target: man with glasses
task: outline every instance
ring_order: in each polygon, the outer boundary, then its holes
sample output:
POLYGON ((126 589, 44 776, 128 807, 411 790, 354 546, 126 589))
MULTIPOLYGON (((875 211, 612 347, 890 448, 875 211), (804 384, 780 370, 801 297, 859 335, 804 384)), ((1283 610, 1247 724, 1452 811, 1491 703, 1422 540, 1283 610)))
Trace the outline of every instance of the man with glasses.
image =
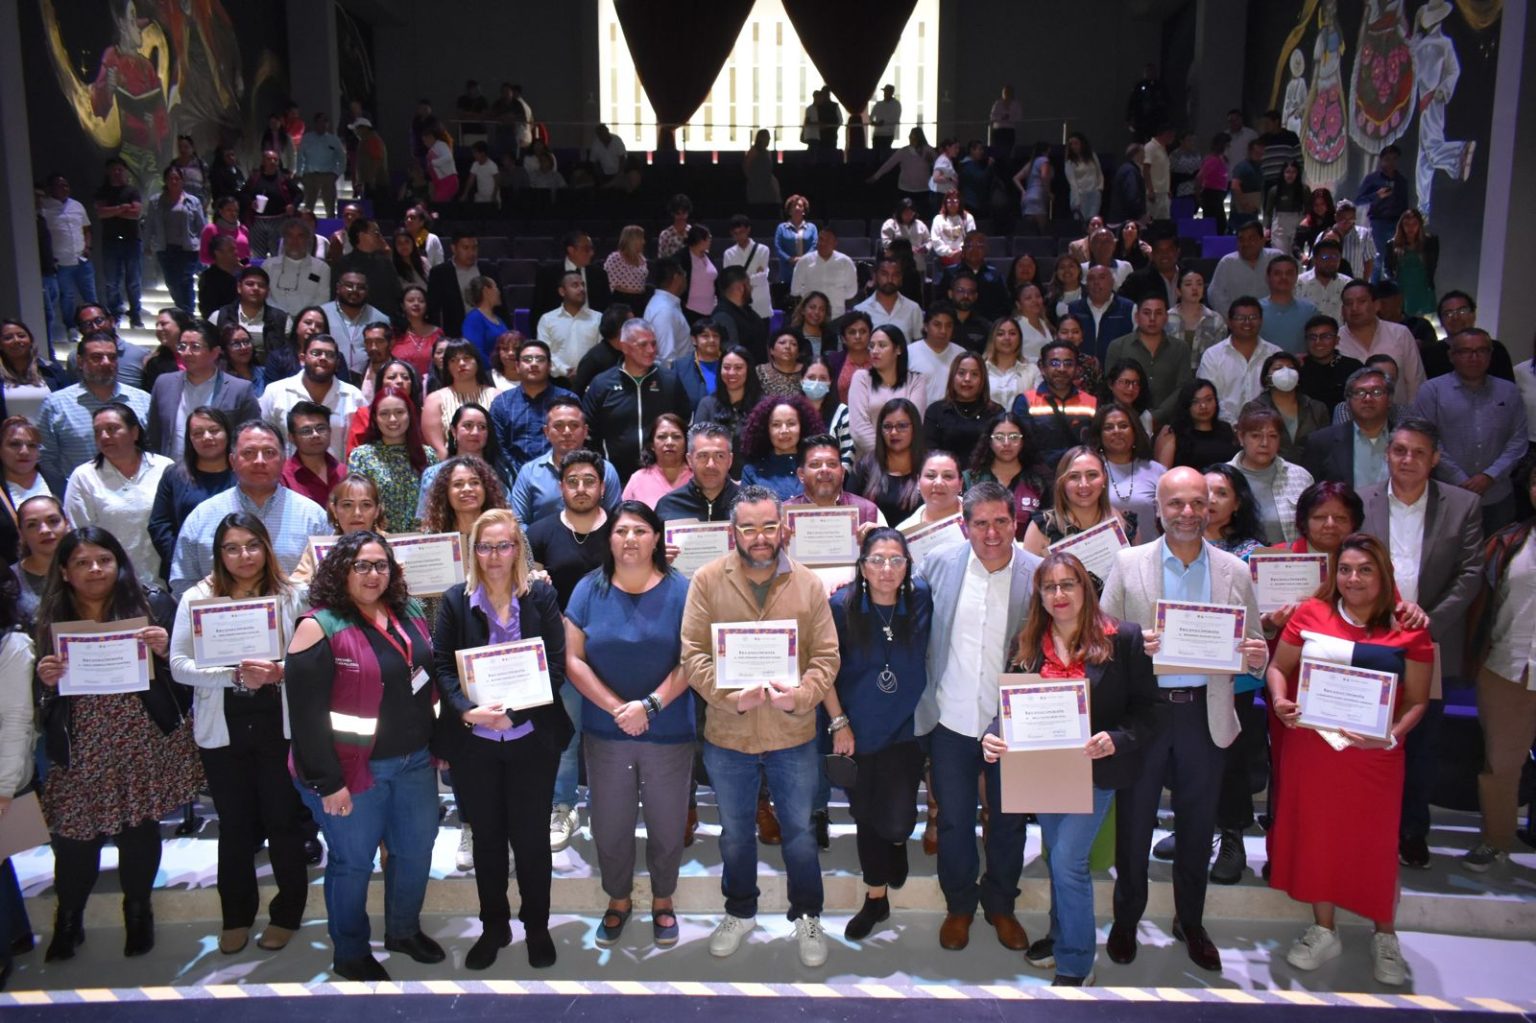
MULTIPOLYGON (((71 471, 97 456, 93 419, 95 413, 108 403, 119 402, 128 405, 142 422, 149 417, 150 395, 119 380, 119 341, 107 330, 89 330, 76 347, 81 382, 50 393, 43 401, 36 418, 42 441, 39 468, 53 493, 62 496, 71 471)), ((87 306, 82 313, 95 309, 105 313, 99 306, 87 306)))
POLYGON ((331 268, 326 262, 314 255, 315 239, 312 231, 306 222, 296 217, 285 221, 281 229, 281 249, 276 257, 266 260, 263 266, 272 280, 270 291, 270 302, 292 316, 308 306, 322 304, 331 296, 331 268))
POLYGON ((1311 302, 1320 313, 1338 320, 1342 315, 1342 291, 1351 278, 1341 275, 1342 247, 1337 237, 1330 232, 1319 237, 1312 247, 1312 266, 1298 276, 1295 293, 1297 298, 1311 302))
POLYGON ((292 573, 312 536, 328 536, 331 529, 323 506, 298 493, 279 485, 285 462, 282 435, 268 423, 254 418, 239 425, 234 433, 231 463, 236 485, 200 503, 183 522, 177 541, 170 579, 171 592, 178 600, 186 590, 209 575, 214 565, 213 539, 218 525, 228 514, 239 512, 257 517, 267 528, 275 554, 284 573, 292 573))
MULTIPOLYGON (((80 337, 93 332, 103 333, 113 338, 118 351, 117 368, 118 380, 127 386, 144 389, 145 365, 150 353, 144 346, 127 343, 118 336, 114 319, 105 307, 97 304, 88 304, 80 307, 76 312, 74 323, 80 337)), ((69 353, 67 363, 69 371, 78 376, 78 348, 69 353)))
MULTIPOLYGON (((1450 338, 1462 331, 1476 328, 1476 301, 1466 292, 1453 289, 1440 296, 1437 307, 1437 316, 1444 331, 1447 346, 1450 338)), ((1524 383, 1515 372, 1508 348, 1497 339, 1491 339, 1492 353, 1488 371, 1491 376, 1518 383, 1524 383)), ((1421 355, 1424 360, 1426 377, 1431 379, 1451 372, 1453 368, 1447 347, 1440 345, 1438 340, 1432 349, 1420 344, 1421 355)), ((1385 309, 1381 315, 1388 319, 1385 309)))
POLYGON ((1011 411, 1014 420, 1029 424, 1032 445, 1047 467, 1054 470, 1062 454, 1068 449, 1083 443, 1084 432, 1096 413, 1097 399, 1076 386, 1075 379, 1078 367, 1078 352, 1076 346, 1064 341, 1052 341, 1043 346, 1039 362, 1042 378, 1036 388, 1015 398, 1011 411))
POLYGON ((195 408, 210 406, 229 413, 231 422, 238 423, 260 416, 259 402, 252 390, 251 382, 231 375, 221 368, 220 361, 225 352, 218 330, 205 322, 200 322, 182 333, 175 349, 184 369, 159 375, 153 386, 145 440, 150 451, 181 461, 187 449, 185 443, 188 418, 195 408))
POLYGON ((369 303, 370 288, 368 278, 361 270, 347 269, 344 264, 337 279, 334 300, 321 306, 331 331, 339 343, 341 358, 353 374, 361 374, 366 370, 368 358, 363 340, 368 325, 377 322, 389 322, 390 317, 369 303))
MULTIPOLYGON (((367 404, 358 388, 336 378, 340 355, 336 339, 327 334, 316 334, 309 339, 301 355, 302 367, 299 373, 268 384, 260 400, 261 417, 281 436, 287 425, 287 413, 301 402, 317 403, 329 410, 331 431, 328 443, 329 452, 339 461, 344 460, 346 432, 356 411, 367 404)), ((294 438, 288 437, 288 453, 295 451, 294 438)))
POLYGON ((692 578, 682 624, 682 666, 690 684, 705 703, 703 758, 718 800, 725 914, 709 940, 709 952, 718 959, 733 955, 754 928, 759 896, 756 821, 761 778, 764 774, 780 817, 789 906, 802 965, 814 969, 826 963, 827 945, 822 927, 823 883, 811 818, 820 760, 815 709, 836 678, 840 663, 837 634, 822 582, 812 571, 791 561, 785 553, 787 538, 782 504, 770 489, 750 485, 740 490, 730 512, 737 549, 700 568, 692 578), (798 678, 725 689, 717 676, 713 624, 794 621, 797 630, 796 659, 798 678))
POLYGON ((1319 313, 1308 320, 1304 327, 1305 356, 1302 360, 1298 386, 1299 392, 1320 402, 1330 410, 1338 406, 1345 399, 1345 384, 1351 374, 1363 366, 1362 361, 1338 353, 1338 322, 1333 316, 1319 313))
POLYGON ((286 416, 287 435, 291 440, 294 451, 284 463, 280 479, 281 485, 306 497, 323 507, 327 505, 332 488, 347 475, 347 469, 330 451, 332 432, 329 409, 324 405, 303 399, 290 408, 286 416))
MULTIPOLYGON (((533 523, 563 508, 560 467, 568 453, 588 447, 588 424, 580 401, 573 396, 555 398, 549 403, 544 432, 549 446, 543 454, 522 466, 513 484, 509 501, 520 522, 533 523)), ((602 505, 609 516, 615 514, 622 497, 622 486, 612 464, 604 461, 602 465, 603 484, 602 505)))
POLYGON ((1271 356, 1282 351, 1279 347, 1260 337, 1264 317, 1262 304, 1253 296, 1241 296, 1228 309, 1229 336, 1206 351, 1201 360, 1198 377, 1209 380, 1215 385, 1220 405, 1220 418, 1234 425, 1244 405, 1258 397, 1263 391, 1261 372, 1264 362, 1271 356))
POLYGON ((1437 425, 1442 438, 1436 478, 1479 495, 1484 535, 1490 535, 1514 520, 1516 509, 1511 477, 1528 448, 1528 421, 1517 385, 1491 375, 1492 339, 1486 331, 1475 327, 1459 331, 1447 341, 1454 372, 1425 382, 1413 404, 1411 413, 1437 425))
POLYGON ((1303 441, 1302 464, 1316 481, 1328 480, 1348 484, 1358 492, 1386 479, 1386 451, 1389 438, 1392 403, 1392 385, 1386 371, 1379 367, 1358 367, 1349 377, 1345 385, 1348 420, 1311 433, 1303 441))
POLYGON ((548 412, 555 401, 561 399, 578 400, 572 391, 551 384, 551 354, 549 345, 541 340, 530 338, 523 341, 517 349, 520 378, 519 385, 497 395, 490 407, 492 423, 502 454, 502 475, 514 480, 523 467, 548 452, 551 446, 545 430, 548 412))

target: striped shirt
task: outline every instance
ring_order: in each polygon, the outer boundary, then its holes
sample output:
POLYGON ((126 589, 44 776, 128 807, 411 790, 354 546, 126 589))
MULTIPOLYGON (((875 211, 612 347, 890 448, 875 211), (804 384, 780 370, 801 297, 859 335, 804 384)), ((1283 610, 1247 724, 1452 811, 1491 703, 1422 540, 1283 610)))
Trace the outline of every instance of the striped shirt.
POLYGON ((265 504, 258 504, 237 485, 202 502, 187 516, 177 540, 170 577, 171 591, 178 600, 187 590, 210 574, 214 563, 214 535, 219 522, 230 513, 241 512, 255 516, 267 527, 274 551, 285 573, 292 573, 306 549, 310 536, 327 536, 333 533, 325 512, 318 504, 295 492, 279 486, 265 504))

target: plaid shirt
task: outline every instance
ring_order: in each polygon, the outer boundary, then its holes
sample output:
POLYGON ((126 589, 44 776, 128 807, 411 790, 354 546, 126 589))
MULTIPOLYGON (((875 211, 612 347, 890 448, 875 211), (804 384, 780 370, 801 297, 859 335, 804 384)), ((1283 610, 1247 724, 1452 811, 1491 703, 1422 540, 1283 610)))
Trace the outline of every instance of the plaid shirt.
POLYGON ((530 400, 520 387, 510 389, 497 396, 490 406, 492 427, 496 434, 502 454, 504 479, 515 479, 522 467, 549 451, 551 446, 544 432, 549 405, 555 399, 561 397, 577 398, 572 392, 552 385, 530 400))
POLYGON ((171 592, 179 600, 186 591, 211 573, 214 562, 213 542, 216 528, 225 516, 235 512, 242 512, 260 519, 269 532, 275 553, 285 573, 292 573, 306 549, 310 536, 327 536, 333 533, 324 509, 306 497, 280 486, 264 505, 259 505, 237 485, 202 502, 192 511, 183 524, 177 540, 170 577, 171 592))
POLYGON ((37 424, 42 434, 42 447, 39 467, 54 494, 63 494, 66 481, 75 468, 93 459, 97 453, 92 424, 93 414, 110 402, 122 402, 131 408, 146 427, 149 420, 150 395, 145 391, 119 383, 111 398, 104 401, 96 397, 82 384, 77 383, 48 395, 41 405, 37 424))

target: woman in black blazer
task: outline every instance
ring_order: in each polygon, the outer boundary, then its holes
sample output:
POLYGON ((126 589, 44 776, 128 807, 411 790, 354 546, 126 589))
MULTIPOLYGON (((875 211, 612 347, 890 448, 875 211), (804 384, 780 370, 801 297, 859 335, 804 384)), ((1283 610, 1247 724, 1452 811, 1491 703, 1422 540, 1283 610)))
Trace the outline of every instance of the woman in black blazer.
POLYGON ((466 955, 465 967, 482 971, 494 963, 500 948, 511 944, 508 846, 514 853, 529 964, 536 969, 555 965, 556 949, 548 929, 552 868, 548 830, 558 758, 575 732, 558 695, 564 680, 565 632, 556 594, 548 582, 529 582, 524 535, 512 511, 493 509, 481 514, 470 530, 466 583, 453 586, 442 597, 433 637, 437 683, 444 703, 433 751, 453 765, 458 794, 473 824, 473 844, 483 933, 466 955), (505 710, 499 705, 475 706, 460 682, 456 653, 476 647, 534 639, 543 640, 553 702, 521 712, 505 710))
MULTIPOLYGON (((1057 969, 1053 986, 1079 986, 1091 982, 1096 940, 1089 852, 1116 790, 1130 785, 1138 772, 1137 743, 1155 728, 1157 685, 1138 624, 1115 620, 1099 611, 1093 579, 1074 554, 1049 554, 1038 566, 1026 621, 1018 637, 1010 671, 1038 674, 1045 678, 1086 679, 1090 682, 1090 737, 1082 752, 1093 760, 1093 810, 1085 814, 1038 814, 1052 878, 1051 934, 1030 946, 1025 958, 1033 965, 1057 969)), ((987 761, 996 761, 1007 747, 994 726, 981 742, 987 761)))

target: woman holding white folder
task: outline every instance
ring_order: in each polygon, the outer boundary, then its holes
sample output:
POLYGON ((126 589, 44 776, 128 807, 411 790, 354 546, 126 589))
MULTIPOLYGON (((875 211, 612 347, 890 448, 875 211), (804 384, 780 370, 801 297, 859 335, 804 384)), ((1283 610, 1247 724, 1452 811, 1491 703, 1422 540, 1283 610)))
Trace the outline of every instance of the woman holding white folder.
POLYGON ((198 666, 190 604, 211 598, 244 599, 266 597, 277 598, 279 647, 282 651, 308 601, 308 586, 292 586, 282 572, 264 524, 252 515, 232 512, 215 528, 213 572, 186 591, 178 605, 170 656, 171 676, 194 691, 194 733, 219 819, 218 882, 222 919, 219 950, 231 956, 245 948, 259 908, 255 855, 264 835, 278 892, 270 904, 270 923, 257 940, 258 947, 269 952, 283 949, 300 926, 307 898, 308 879, 304 843, 308 835, 308 816, 288 773, 289 734, 283 662, 263 658, 242 660, 237 666, 198 666))

